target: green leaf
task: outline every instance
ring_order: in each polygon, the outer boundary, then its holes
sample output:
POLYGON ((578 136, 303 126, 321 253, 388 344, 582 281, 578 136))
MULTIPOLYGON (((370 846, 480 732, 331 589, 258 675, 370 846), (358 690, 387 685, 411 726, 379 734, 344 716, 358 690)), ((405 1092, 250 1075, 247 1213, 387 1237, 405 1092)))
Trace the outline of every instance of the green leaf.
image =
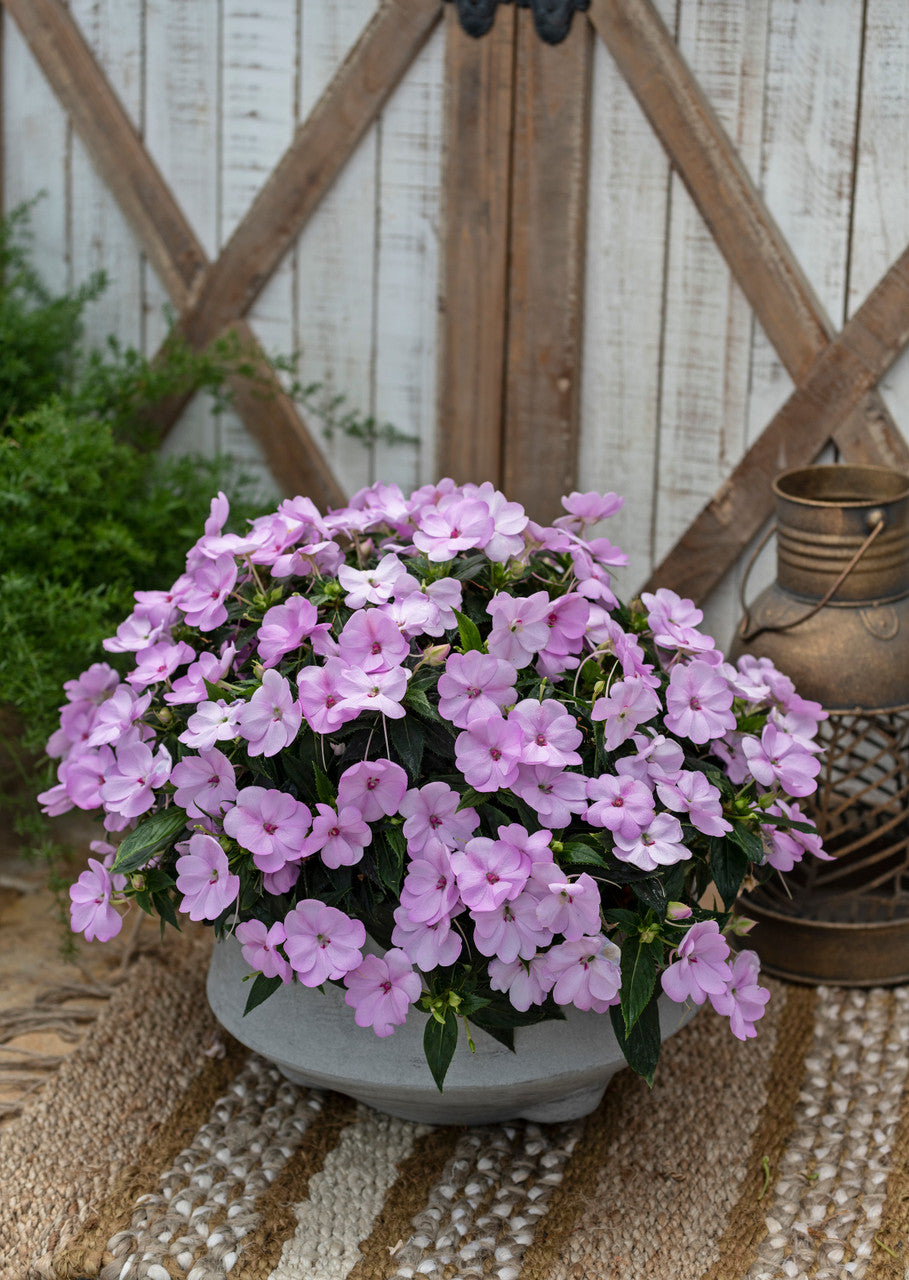
POLYGON ((113 873, 128 874, 139 869, 159 851, 171 844, 175 837, 185 829, 189 821, 185 812, 177 807, 171 807, 153 814, 127 835, 120 845, 111 869, 113 873))
POLYGON ((663 946, 660 940, 645 941, 641 933, 627 937, 621 948, 621 1009, 626 1031, 631 1032, 650 1000, 655 988, 659 964, 662 957, 663 946))
POLYGON ((484 651, 485 647, 479 630, 475 623, 465 614, 457 610, 453 610, 457 619, 459 635, 462 650, 466 652, 474 650, 484 651))
POLYGON ((409 774, 412 782, 417 783, 419 779, 425 741, 425 735, 418 721, 411 717, 404 716, 387 722, 390 743, 394 752, 409 774))
POLYGON ((386 826, 374 841, 376 852, 376 867, 380 883, 393 895, 398 896, 403 876, 406 848, 406 843, 400 828, 386 826))
POLYGON ((665 916, 667 899, 660 881, 653 877, 647 877, 639 881, 631 881, 630 886, 634 894, 643 905, 655 911, 661 919, 665 916))
POLYGON ((762 863, 765 859, 764 844, 759 834, 741 822, 733 822, 732 831, 728 834, 728 838, 741 848, 750 862, 762 863))
POLYGON ((423 688, 415 685, 411 682, 402 700, 403 705, 426 719, 436 722, 442 721, 437 709, 429 701, 423 688))
POLYGON ((449 1007, 445 1010, 444 1021, 440 1023, 434 1016, 428 1017, 424 1033, 423 1047, 428 1065, 438 1088, 442 1093, 444 1080, 451 1062, 458 1041, 458 1019, 453 1008, 449 1007))
POLYGON ((610 1016, 616 1038, 629 1066, 652 1086, 661 1046, 658 1003, 655 994, 638 1018, 630 1032, 626 1035, 621 1005, 615 1005, 610 1008, 610 1016))
POLYGON ((572 864, 587 865, 593 865, 603 867, 607 865, 601 853, 591 846, 581 841, 571 841, 564 844, 562 851, 559 855, 559 860, 572 864))
POLYGON ((268 977, 262 973, 258 973, 253 981, 244 1010, 244 1017, 270 997, 282 984, 280 976, 268 977))
POLYGON ((720 837, 711 840, 710 869, 714 883, 727 909, 731 909, 738 895, 742 882, 750 870, 751 863, 746 852, 730 837, 725 839, 720 837))
POLYGON ((317 795, 320 802, 329 805, 333 806, 335 802, 335 791, 328 777, 318 764, 314 763, 313 768, 315 778, 317 795))
POLYGON ((171 925, 180 932, 180 923, 171 898, 167 892, 157 892, 152 894, 152 901, 156 910, 162 921, 171 925))

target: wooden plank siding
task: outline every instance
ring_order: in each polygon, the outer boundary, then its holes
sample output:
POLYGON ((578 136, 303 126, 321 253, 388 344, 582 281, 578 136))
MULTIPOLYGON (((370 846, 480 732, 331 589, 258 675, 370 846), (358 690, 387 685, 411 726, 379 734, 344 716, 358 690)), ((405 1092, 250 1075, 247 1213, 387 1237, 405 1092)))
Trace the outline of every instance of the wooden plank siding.
POLYGON ((299 351, 301 376, 416 437, 413 444, 371 449, 309 433, 275 379, 271 399, 241 393, 234 418, 215 419, 203 402, 168 407, 167 423, 181 415, 167 449, 232 450, 261 472, 330 502, 371 481, 493 480, 544 520, 568 487, 625 492, 627 504, 604 531, 630 553, 621 593, 660 583, 697 596, 720 643, 731 634, 742 556, 771 511, 770 480, 779 468, 823 455, 909 467, 909 278, 904 253, 909 235, 909 28, 903 0, 593 0, 560 47, 533 38, 529 13, 503 4, 489 36, 472 41, 438 0, 3 0, 3 199, 6 210, 46 189, 32 216, 38 264, 52 289, 72 286, 97 266, 110 271, 112 288, 89 315, 92 339, 109 330, 153 354, 165 331, 163 303, 176 304, 189 338, 202 345, 238 319, 244 339, 273 351, 299 351))

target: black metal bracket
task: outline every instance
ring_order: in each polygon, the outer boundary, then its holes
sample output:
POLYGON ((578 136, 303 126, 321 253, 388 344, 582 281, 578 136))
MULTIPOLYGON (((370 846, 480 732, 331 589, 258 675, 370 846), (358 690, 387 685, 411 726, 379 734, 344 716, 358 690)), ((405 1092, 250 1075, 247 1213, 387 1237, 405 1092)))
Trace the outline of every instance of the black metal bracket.
MULTIPOLYGON (((547 43, 554 45, 564 40, 569 31, 574 13, 585 11, 589 8, 590 0, 513 0, 516 6, 531 9, 537 35, 547 43)), ((456 6, 460 22, 466 33, 477 38, 483 36, 492 28, 499 3, 511 3, 512 0, 451 0, 456 6)))

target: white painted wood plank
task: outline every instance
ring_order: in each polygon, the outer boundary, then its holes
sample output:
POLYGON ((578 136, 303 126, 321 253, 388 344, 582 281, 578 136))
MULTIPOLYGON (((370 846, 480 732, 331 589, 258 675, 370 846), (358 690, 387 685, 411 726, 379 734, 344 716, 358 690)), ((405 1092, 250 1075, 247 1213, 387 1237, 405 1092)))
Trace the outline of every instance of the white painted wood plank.
POLYGON ((49 289, 58 293, 70 287, 72 281, 68 234, 69 185, 68 181, 69 127, 67 119, 12 18, 5 10, 0 11, 3 23, 3 189, 4 211, 8 212, 44 193, 31 210, 32 260, 49 289))
MULTIPOLYGON (((682 183, 674 177, 672 188, 657 482, 658 504, 655 525, 655 557, 658 561, 676 541, 739 460, 744 449, 753 320, 752 312, 682 183)), ((764 62, 768 1, 721 7, 706 0, 687 0, 681 12, 678 44, 750 173, 759 168, 764 86, 764 62)), ((738 610, 727 587, 720 587, 705 614, 705 626, 722 644, 738 610)))
MULTIPOLYGON (((222 161, 219 221, 219 249, 227 241, 291 141, 296 123, 298 78, 299 0, 264 0, 259 4, 244 0, 223 0, 221 112, 219 122, 222 161)), ((280 265, 248 318, 265 349, 272 352, 289 353, 293 348, 293 266, 287 261, 280 265)), ((221 421, 220 446, 235 457, 269 489, 276 488, 258 442, 251 437, 236 414, 228 412, 221 421)))
MULTIPOLYGON (((909 24, 904 0, 869 0, 867 9, 857 173, 851 248, 851 267, 846 308, 851 316, 909 242, 909 24)), ((878 386, 904 436, 909 437, 909 353, 903 353, 878 386)))
MULTIPOLYGON (((624 506, 603 530, 630 557, 629 567, 616 575, 621 594, 632 596, 653 567, 652 526, 654 520, 664 276, 670 170, 665 153, 603 42, 595 41, 591 109, 591 135, 580 406, 579 483, 581 490, 615 491, 625 497, 624 506)), ((662 0, 658 8, 669 29, 673 30, 675 0, 662 0)))
MULTIPOLYGON (((151 154, 182 207, 207 255, 213 258, 218 249, 220 172, 220 5, 218 0, 146 0, 145 29, 145 140, 151 154)), ((220 447, 220 425, 206 398, 196 395, 163 446, 165 455, 190 452, 217 453, 220 447)), ((145 290, 145 348, 152 353, 166 334, 165 309, 169 301, 155 276, 146 263, 145 290)))
MULTIPOLYGON (((301 235, 296 247, 296 347, 300 354, 300 375, 305 382, 321 382, 327 395, 344 395, 346 406, 364 415, 374 410, 374 299, 376 269, 377 152, 379 127, 377 123, 367 133, 301 235)), ((336 0, 330 5, 321 0, 304 0, 302 11, 300 66, 300 119, 306 118, 376 9, 376 0, 336 0)), ((341 483, 351 492, 372 480, 371 453, 345 436, 326 442, 315 419, 311 427, 341 483)))
MULTIPOLYGON (((767 44, 767 70, 760 184, 767 204, 834 325, 842 325, 844 318, 853 154, 861 41, 862 0, 802 0, 798 5, 775 1, 771 7, 767 44)), ((751 382, 746 421, 746 447, 753 442, 790 394, 794 384, 758 324, 754 324, 751 382)), ((710 604, 710 617, 716 617, 722 604, 725 627, 738 613, 738 589, 749 552, 716 592, 710 604)), ((775 541, 771 540, 751 574, 747 592, 751 600, 776 577, 775 541)), ((816 461, 829 462, 836 456, 829 448, 816 461)))
MULTIPOLYGON (((96 271, 103 270, 109 283, 103 294, 85 310, 85 344, 100 347, 111 334, 125 346, 142 347, 142 255, 139 245, 104 180, 98 174, 78 135, 72 136, 70 230, 73 278, 80 283, 96 271)), ((134 125, 141 127, 142 37, 142 8, 140 0, 70 0, 70 9, 84 37, 134 125)))
POLYGON ((405 492, 436 478, 436 416, 442 156, 442 122, 445 35, 441 23, 382 112, 376 315, 375 417, 418 439, 418 444, 375 445, 375 478, 400 484, 405 492))

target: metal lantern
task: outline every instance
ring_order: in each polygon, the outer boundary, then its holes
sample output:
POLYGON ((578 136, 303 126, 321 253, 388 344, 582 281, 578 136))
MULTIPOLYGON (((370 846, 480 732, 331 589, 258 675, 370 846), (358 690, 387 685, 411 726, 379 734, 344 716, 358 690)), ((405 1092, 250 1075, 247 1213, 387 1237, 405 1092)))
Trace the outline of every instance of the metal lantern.
POLYGON ((776 481, 777 580, 746 611, 731 655, 765 656, 793 680, 800 695, 818 701, 830 713, 818 736, 824 750, 816 795, 803 805, 817 823, 832 862, 807 858, 790 873, 755 890, 742 905, 758 924, 750 938, 768 971, 797 980, 863 986, 909 980, 909 476, 885 468, 835 465, 803 468, 782 473, 776 481))

